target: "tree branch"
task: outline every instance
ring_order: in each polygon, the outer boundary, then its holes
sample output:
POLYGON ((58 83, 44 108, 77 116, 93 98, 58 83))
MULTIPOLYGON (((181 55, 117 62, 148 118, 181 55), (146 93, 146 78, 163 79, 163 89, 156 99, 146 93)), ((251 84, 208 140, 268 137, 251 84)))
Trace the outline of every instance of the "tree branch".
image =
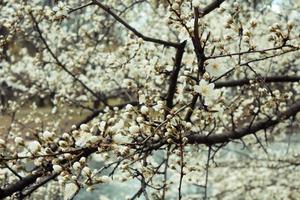
POLYGON ((208 14, 220 6, 225 0, 216 0, 214 1, 205 7, 206 8, 200 9, 200 12, 201 16, 199 17, 202 17, 208 14))
POLYGON ((176 90, 177 81, 178 77, 181 68, 183 53, 184 55, 184 50, 186 43, 186 41, 185 41, 183 42, 182 42, 176 52, 174 68, 171 76, 166 100, 167 103, 166 104, 169 109, 171 109, 173 106, 173 100, 176 90))
POLYGON ((208 136, 200 134, 192 134, 187 136, 188 140, 188 143, 193 144, 203 144, 212 145, 214 144, 228 142, 234 139, 240 139, 245 136, 248 135, 255 133, 255 132, 269 128, 292 116, 296 115, 300 110, 300 101, 299 101, 290 106, 290 108, 286 110, 288 111, 282 113, 275 119, 264 119, 252 124, 250 128, 247 126, 237 129, 236 128, 234 132, 228 132, 220 134, 213 134, 208 136))
MULTIPOLYGON (((230 87, 240 86, 244 85, 248 85, 250 84, 250 80, 256 80, 254 79, 242 79, 238 80, 234 80, 224 81, 216 82, 215 84, 215 88, 230 87)), ((269 77, 262 77, 265 83, 280 82, 299 82, 300 80, 300 76, 271 76, 269 77)))
POLYGON ((110 15, 116 20, 124 26, 138 37, 143 39, 145 41, 151 42, 167 46, 170 46, 176 48, 178 48, 182 45, 179 43, 175 43, 158 39, 149 37, 144 35, 138 31, 121 18, 116 14, 109 8, 104 5, 97 0, 93 0, 93 3, 102 9, 110 15))
MULTIPOLYGON (((43 43, 47 50, 56 62, 58 66, 59 66, 68 74, 73 77, 73 79, 79 83, 89 92, 95 97, 100 100, 101 100, 100 96, 97 94, 91 89, 75 75, 68 69, 67 68, 58 58, 54 53, 52 50, 44 37, 42 32, 40 28, 38 23, 32 13, 30 13, 30 15, 34 23, 36 30, 38 33, 43 43)), ((103 100, 102 102, 106 105, 106 104, 103 100)))

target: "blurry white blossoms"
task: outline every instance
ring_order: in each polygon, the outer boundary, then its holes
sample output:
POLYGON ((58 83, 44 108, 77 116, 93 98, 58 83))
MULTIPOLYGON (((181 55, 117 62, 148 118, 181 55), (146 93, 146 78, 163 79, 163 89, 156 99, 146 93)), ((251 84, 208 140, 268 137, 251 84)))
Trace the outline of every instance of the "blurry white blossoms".
POLYGON ((220 94, 220 90, 214 89, 215 86, 214 83, 210 83, 207 81, 203 79, 202 79, 199 84, 194 86, 194 91, 200 94, 204 97, 205 101, 205 105, 211 105, 219 98, 220 94))
POLYGON ((217 77, 221 76, 226 73, 226 70, 224 66, 222 66, 218 63, 214 63, 216 62, 210 64, 206 67, 206 71, 210 74, 209 75, 213 77, 217 77))
POLYGON ((53 8, 54 13, 55 11, 54 19, 61 19, 68 16, 69 7, 64 3, 60 1, 59 1, 56 7, 55 5, 53 8))
POLYGON ((78 192, 79 188, 78 185, 72 182, 69 183, 68 182, 65 186, 64 191, 64 200, 68 200, 73 199, 74 195, 78 192))

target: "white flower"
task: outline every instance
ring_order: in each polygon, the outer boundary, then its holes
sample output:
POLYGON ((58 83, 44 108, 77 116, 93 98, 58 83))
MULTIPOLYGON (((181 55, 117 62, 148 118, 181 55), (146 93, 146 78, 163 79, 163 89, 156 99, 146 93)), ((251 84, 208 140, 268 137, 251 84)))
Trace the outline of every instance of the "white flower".
POLYGON ((143 105, 140 110, 142 114, 147 114, 149 110, 149 108, 147 106, 143 105))
POLYGON ((42 137, 46 140, 50 140, 54 137, 54 133, 47 131, 45 131, 42 135, 42 137))
POLYGON ((0 146, 5 146, 5 141, 2 139, 0 139, 0 146))
POLYGON ((106 126, 106 122, 105 121, 101 121, 99 125, 99 127, 100 131, 104 131, 106 126))
POLYGON ((201 5, 201 1, 199 0, 193 0, 192 2, 194 7, 199 7, 201 5))
POLYGON ((153 106, 153 108, 155 111, 159 111, 163 109, 164 107, 164 101, 159 101, 158 100, 157 105, 153 106))
POLYGON ((89 140, 92 144, 96 143, 99 139, 99 137, 94 135, 92 135, 89 140))
POLYGON ((62 167, 59 165, 53 165, 53 168, 54 172, 59 173, 62 171, 62 167))
POLYGON ((41 166, 43 161, 43 158, 41 157, 38 158, 34 160, 34 165, 37 166, 41 166))
POLYGON ((118 133, 113 136, 113 141, 118 144, 124 144, 129 142, 130 141, 128 137, 123 135, 124 134, 118 133))
POLYGON ((110 183, 111 182, 111 178, 108 176, 101 176, 101 181, 104 183, 110 183))
POLYGON ((221 90, 216 89, 214 90, 213 90, 209 96, 206 98, 213 101, 217 100, 220 96, 221 94, 221 90))
POLYGON ((131 134, 135 134, 139 132, 140 130, 139 126, 135 125, 133 125, 129 127, 129 131, 131 134))
POLYGON ((73 167, 75 170, 79 170, 81 168, 81 164, 79 162, 75 162, 73 165, 73 167))
POLYGON ((31 153, 36 154, 41 148, 41 146, 39 142, 37 141, 33 141, 28 144, 28 149, 29 149, 31 153))
POLYGON ((225 68, 218 63, 213 63, 211 64, 206 67, 206 71, 208 72, 210 76, 217 77, 221 76, 221 75, 225 74, 226 70, 225 68))
POLYGON ((60 17, 67 16, 68 14, 68 9, 67 5, 60 1, 57 6, 53 7, 53 11, 57 13, 55 14, 57 18, 62 18, 60 17))
POLYGON ((64 200, 69 200, 73 198, 76 193, 77 193, 79 189, 77 185, 74 183, 68 183, 65 185, 64 194, 64 200))
POLYGON ((127 104, 125 108, 126 111, 131 111, 133 108, 134 107, 130 104, 127 104))
POLYGON ((86 157, 81 157, 79 161, 82 165, 83 164, 86 162, 86 157))
POLYGON ((91 172, 90 168, 86 166, 86 168, 85 166, 82 170, 82 174, 87 176, 91 175, 92 172, 91 172))
POLYGON ((205 105, 209 105, 210 106, 214 104, 216 100, 220 97, 221 93, 221 91, 220 90, 216 90, 214 89, 214 85, 213 83, 209 83, 206 81, 202 79, 199 84, 194 86, 194 91, 200 94, 205 97, 205 105))
POLYGON ((20 137, 16 137, 14 140, 14 142, 18 145, 23 145, 24 143, 23 139, 20 137))
POLYGON ((195 85, 194 87, 194 91, 200 94, 205 97, 208 97, 212 95, 212 91, 214 90, 214 85, 213 83, 209 83, 203 79, 202 79, 199 84, 200 85, 195 85))
POLYGON ((84 132, 80 132, 80 133, 76 138, 75 136, 76 143, 75 141, 76 146, 83 147, 90 141, 94 140, 94 136, 90 133, 84 132))
POLYGON ((89 132, 89 126, 86 124, 81 124, 80 127, 81 130, 89 132))
POLYGON ((113 126, 112 126, 110 130, 111 130, 111 131, 116 133, 121 131, 123 129, 124 125, 124 121, 121 119, 120 121, 113 126))
POLYGON ((98 153, 94 153, 93 155, 92 153, 92 160, 96 162, 104 162, 105 160, 104 161, 104 156, 103 155, 98 153))

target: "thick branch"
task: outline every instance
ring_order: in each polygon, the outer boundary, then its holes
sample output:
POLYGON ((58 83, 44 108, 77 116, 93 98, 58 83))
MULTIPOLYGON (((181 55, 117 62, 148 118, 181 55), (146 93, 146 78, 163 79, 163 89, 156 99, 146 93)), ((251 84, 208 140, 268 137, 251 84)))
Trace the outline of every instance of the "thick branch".
MULTIPOLYGON (((247 135, 249 135, 261 130, 264 130, 271 127, 292 116, 295 116, 299 111, 300 113, 300 103, 299 101, 290 106, 290 107, 287 111, 282 113, 274 120, 268 118, 257 122, 252 124, 251 128, 247 125, 232 132, 227 132, 220 134, 202 135, 194 133, 185 135, 187 136, 189 145, 190 144, 201 144, 212 145, 220 143, 225 143, 235 139, 240 139, 247 135)), ((163 140, 145 149, 145 151, 155 150, 160 148, 166 144, 167 144, 167 140, 163 138, 163 140)), ((182 141, 176 141, 179 143, 182 141)))
POLYGON ((173 106, 173 100, 176 90, 177 81, 179 73, 181 68, 182 62, 182 58, 184 53, 184 49, 186 44, 186 41, 184 41, 177 50, 176 52, 174 68, 172 73, 170 79, 169 87, 166 101, 167 106, 170 110, 173 106))
POLYGON ((179 43, 175 43, 158 39, 149 37, 144 35, 138 31, 121 18, 116 14, 109 8, 104 5, 100 2, 96 0, 93 0, 93 3, 98 6, 110 15, 116 20, 124 26, 129 30, 134 33, 137 37, 141 38, 145 41, 151 42, 164 45, 166 46, 170 46, 175 48, 179 48, 181 44, 179 43))
POLYGON ((208 14, 220 6, 225 0, 216 0, 214 1, 208 5, 204 8, 200 10, 201 16, 202 17, 208 14))
MULTIPOLYGON (((29 186, 30 186, 36 182, 37 178, 42 177, 46 174, 45 171, 49 172, 53 169, 48 167, 49 168, 45 169, 42 168, 35 173, 36 174, 29 175, 23 178, 17 182, 9 185, 6 188, 0 189, 0 199, 13 195, 15 192, 19 192, 22 191, 29 186)), ((92 114, 88 116, 77 124, 77 129, 82 123, 87 123, 96 117, 100 112, 100 110, 93 112, 92 114)), ((82 155, 77 157, 87 157, 91 154, 98 150, 97 149, 97 148, 90 147, 92 148, 88 148, 84 149, 82 155)), ((46 177, 47 182, 53 179, 58 175, 54 175, 47 178, 46 177)), ((122 104, 114 106, 121 108, 127 105, 128 103, 124 104, 122 104)), ((128 102, 133 105, 137 105, 139 103, 137 102, 128 102)), ((46 182, 43 182, 39 184, 45 184, 46 182)), ((81 153, 77 153, 75 154, 79 154, 81 153)))
POLYGON ((228 132, 220 134, 213 134, 208 136, 204 135, 196 134, 189 135, 187 136, 188 140, 188 143, 193 144, 205 144, 209 145, 228 142, 235 139, 240 139, 245 136, 249 135, 261 130, 264 130, 273 126, 292 116, 296 115, 300 110, 300 102, 297 102, 291 106, 290 107, 287 111, 281 114, 275 119, 267 119, 261 120, 255 123, 253 123, 251 127, 247 126, 237 129, 233 132, 228 132))
MULTIPOLYGON (((228 87, 233 87, 237 86, 248 85, 250 84, 250 80, 254 80, 252 79, 239 79, 241 80, 236 80, 224 81, 216 82, 215 84, 215 88, 228 87)), ((299 82, 300 80, 300 76, 271 76, 269 77, 262 77, 265 83, 278 82, 299 82)))

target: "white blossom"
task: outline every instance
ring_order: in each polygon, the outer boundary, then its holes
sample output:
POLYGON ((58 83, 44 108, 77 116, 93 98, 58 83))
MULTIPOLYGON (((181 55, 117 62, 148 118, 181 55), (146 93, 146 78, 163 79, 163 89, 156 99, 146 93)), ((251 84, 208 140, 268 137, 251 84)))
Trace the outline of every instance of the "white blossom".
POLYGON ((50 140, 54 137, 54 133, 49 131, 46 131, 42 133, 42 137, 46 140, 50 140))
POLYGON ((194 87, 194 91, 204 96, 205 97, 209 97, 213 95, 214 87, 214 83, 209 83, 203 79, 202 79, 199 84, 200 85, 195 85, 194 87))
POLYGON ((210 64, 206 67, 206 71, 210 74, 209 75, 213 77, 218 77, 226 73, 226 71, 225 67, 222 66, 218 63, 215 62, 210 64))
POLYGON ((33 141, 31 142, 27 145, 29 150, 30 150, 31 153, 36 154, 41 148, 41 146, 39 142, 37 141, 33 141))
POLYGON ((133 125, 129 127, 129 131, 131 134, 135 134, 139 132, 140 131, 140 127, 136 125, 133 125))
POLYGON ((81 169, 81 165, 80 162, 74 162, 73 167, 76 171, 77 170, 81 169))
POLYGON ((54 172, 59 173, 64 169, 59 165, 53 165, 53 168, 54 172))
POLYGON ((14 142, 18 145, 23 145, 24 144, 24 140, 20 137, 16 137, 14 140, 14 142))
POLYGON ((64 192, 64 200, 68 200, 72 199, 74 195, 78 192, 79 188, 76 183, 70 182, 72 183, 68 183, 65 185, 64 192))

